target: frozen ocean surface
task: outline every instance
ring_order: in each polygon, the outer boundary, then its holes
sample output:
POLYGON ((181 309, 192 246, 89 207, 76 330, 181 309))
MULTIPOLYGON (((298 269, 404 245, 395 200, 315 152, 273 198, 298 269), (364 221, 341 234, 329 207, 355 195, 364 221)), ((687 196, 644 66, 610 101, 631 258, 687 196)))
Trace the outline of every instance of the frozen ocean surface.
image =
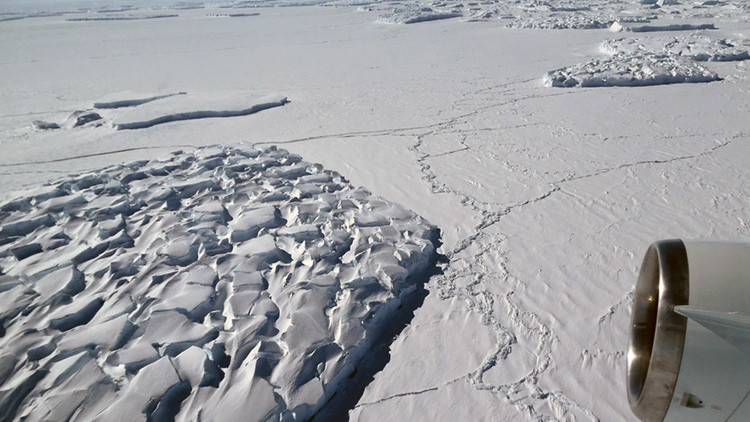
POLYGON ((595 421, 632 420, 625 393, 627 332, 633 289, 643 251, 656 238, 748 240, 750 223, 747 158, 750 154, 750 4, 745 1, 429 1, 293 0, 186 2, 163 0, 6 0, 0 6, 0 293, 0 419, 146 420, 222 420, 234 415, 253 420, 303 420, 319 412, 314 420, 402 420, 595 421))

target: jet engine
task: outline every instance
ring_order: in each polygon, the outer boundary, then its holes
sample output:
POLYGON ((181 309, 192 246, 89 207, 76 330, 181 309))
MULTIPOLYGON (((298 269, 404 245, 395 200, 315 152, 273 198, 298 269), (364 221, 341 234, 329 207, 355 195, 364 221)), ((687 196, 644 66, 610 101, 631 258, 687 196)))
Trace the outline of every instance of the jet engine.
POLYGON ((627 395, 632 412, 643 421, 717 421, 740 422, 750 421, 750 243, 664 240, 651 244, 643 260, 634 294, 627 365, 627 395))

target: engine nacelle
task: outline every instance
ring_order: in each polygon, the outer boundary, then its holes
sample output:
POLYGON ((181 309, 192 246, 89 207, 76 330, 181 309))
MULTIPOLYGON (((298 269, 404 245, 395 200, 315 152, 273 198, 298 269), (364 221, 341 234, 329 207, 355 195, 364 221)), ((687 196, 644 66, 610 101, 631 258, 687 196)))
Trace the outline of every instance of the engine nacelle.
POLYGON ((627 394, 632 411, 643 421, 750 421, 750 243, 707 242, 702 241, 664 240, 651 244, 644 258, 635 290, 631 321, 627 368, 627 394))

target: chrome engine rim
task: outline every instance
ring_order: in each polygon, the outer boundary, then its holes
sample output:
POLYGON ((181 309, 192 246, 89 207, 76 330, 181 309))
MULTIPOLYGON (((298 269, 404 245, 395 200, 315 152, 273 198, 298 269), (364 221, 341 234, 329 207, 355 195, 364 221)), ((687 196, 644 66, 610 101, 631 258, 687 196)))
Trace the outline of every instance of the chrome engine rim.
POLYGON ((667 413, 674 391, 678 376, 684 348, 688 320, 674 311, 674 306, 688 305, 689 293, 689 274, 687 254, 684 244, 680 239, 655 242, 648 249, 642 263, 635 291, 631 318, 627 368, 627 391, 629 403, 633 412, 643 421, 662 421, 667 413))

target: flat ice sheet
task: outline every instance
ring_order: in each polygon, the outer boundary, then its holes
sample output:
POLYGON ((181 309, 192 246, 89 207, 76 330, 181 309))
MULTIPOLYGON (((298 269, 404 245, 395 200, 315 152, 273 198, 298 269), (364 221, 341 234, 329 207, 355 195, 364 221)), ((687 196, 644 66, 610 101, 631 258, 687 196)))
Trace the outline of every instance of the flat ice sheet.
POLYGON ((404 297, 410 294, 434 257, 434 228, 410 211, 352 186, 341 176, 275 147, 264 150, 213 147, 174 153, 169 158, 125 164, 62 179, 0 205, 0 351, 0 406, 7 417, 51 420, 211 419, 217 415, 232 420, 306 420, 340 389, 404 297))

